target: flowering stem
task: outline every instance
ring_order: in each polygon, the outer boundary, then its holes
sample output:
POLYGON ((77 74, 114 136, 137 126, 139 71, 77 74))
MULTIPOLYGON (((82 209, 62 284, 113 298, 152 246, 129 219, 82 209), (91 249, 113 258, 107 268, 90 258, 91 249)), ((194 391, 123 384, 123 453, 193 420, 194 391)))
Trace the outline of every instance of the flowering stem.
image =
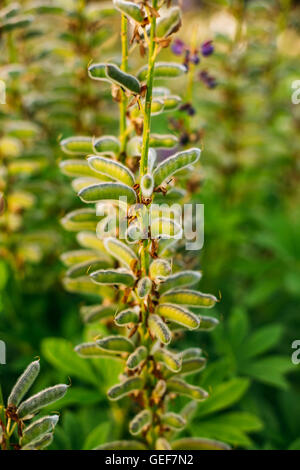
MULTIPOLYGON (((123 91, 121 91, 120 112, 120 132, 121 152, 120 150, 121 155, 125 153, 127 139, 126 126, 127 101, 126 93, 123 91)), ((127 28, 127 17, 122 13, 121 22, 121 32, 122 54, 122 61, 121 68, 125 73, 128 69, 128 51, 127 28)))

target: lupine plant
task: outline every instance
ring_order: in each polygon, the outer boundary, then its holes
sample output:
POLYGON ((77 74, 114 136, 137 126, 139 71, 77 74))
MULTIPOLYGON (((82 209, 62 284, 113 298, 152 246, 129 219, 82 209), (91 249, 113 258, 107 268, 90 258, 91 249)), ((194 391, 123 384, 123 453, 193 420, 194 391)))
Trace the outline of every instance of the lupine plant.
POLYGON ((77 239, 84 249, 66 253, 61 257, 69 267, 64 282, 67 289, 74 292, 93 293, 101 296, 103 303, 84 307, 82 311, 85 322, 107 320, 113 324, 112 329, 119 327, 118 333, 98 338, 91 342, 79 344, 75 349, 81 357, 114 357, 124 362, 124 369, 119 382, 107 391, 109 400, 116 401, 130 395, 134 415, 128 424, 132 439, 105 444, 97 449, 228 449, 226 444, 201 438, 188 438, 176 439, 176 434, 183 429, 195 410, 198 401, 204 401, 209 395, 207 391, 186 381, 185 377, 204 368, 206 361, 199 346, 180 351, 176 343, 185 330, 211 330, 218 322, 214 317, 199 314, 199 309, 213 307, 217 301, 216 296, 201 293, 193 288, 201 278, 202 273, 181 267, 183 261, 172 261, 172 255, 182 237, 181 220, 166 206, 158 206, 160 202, 170 203, 182 200, 183 194, 175 185, 177 177, 188 181, 191 170, 200 157, 200 149, 193 148, 178 152, 157 163, 157 148, 175 148, 177 140, 173 135, 152 134, 151 129, 152 117, 160 113, 177 110, 182 100, 164 88, 154 86, 157 79, 169 80, 183 76, 187 71, 186 64, 158 61, 159 52, 170 45, 172 35, 181 27, 181 12, 179 7, 155 0, 139 2, 115 0, 113 5, 121 14, 122 36, 122 67, 113 62, 92 63, 87 70, 90 78, 111 86, 113 99, 120 103, 120 136, 84 137, 72 137, 61 141, 62 151, 76 155, 89 154, 87 159, 64 160, 61 164, 62 172, 76 179, 72 183, 82 201, 90 206, 65 215, 63 223, 66 228, 78 232, 77 239), (128 38, 133 47, 139 46, 142 58, 147 52, 148 62, 134 75, 128 72, 128 38), (180 413, 172 411, 172 400, 178 395, 188 397, 189 401, 180 413))
POLYGON ((0 397, 0 445, 2 450, 42 450, 51 444, 53 437, 53 431, 59 419, 59 414, 46 415, 32 421, 40 411, 42 409, 62 398, 67 392, 68 386, 64 384, 60 384, 44 389, 24 400, 23 399, 35 381, 40 371, 40 365, 39 360, 35 360, 34 362, 30 363, 14 385, 8 397, 6 406, 3 404, 2 397, 0 397))

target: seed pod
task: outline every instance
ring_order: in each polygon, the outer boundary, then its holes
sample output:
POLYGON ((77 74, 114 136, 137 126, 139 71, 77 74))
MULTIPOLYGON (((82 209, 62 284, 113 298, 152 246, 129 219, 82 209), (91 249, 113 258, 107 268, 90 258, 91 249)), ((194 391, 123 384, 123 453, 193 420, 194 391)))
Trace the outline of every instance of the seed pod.
POLYGON ((147 358, 148 352, 145 346, 140 346, 132 353, 130 355, 127 360, 127 362, 126 364, 128 368, 132 370, 139 366, 141 362, 145 360, 147 358))
POLYGON ((140 82, 137 78, 130 74, 126 73, 113 64, 107 64, 105 68, 106 76, 114 83, 122 88, 124 88, 131 92, 135 94, 140 94, 141 88, 140 82))
POLYGON ((135 416, 131 421, 129 425, 129 430, 132 435, 136 435, 140 434, 143 430, 143 429, 149 425, 150 425, 152 419, 152 415, 150 411, 148 410, 143 410, 135 416))
POLYGON ((135 3, 131 1, 119 0, 113 0, 113 3, 116 9, 117 9, 128 17, 139 23, 143 23, 144 19, 143 11, 140 5, 138 5, 135 3))
POLYGON ((158 98, 154 98, 152 101, 151 106, 151 115, 153 116, 161 114, 164 110, 164 102, 162 99, 158 98))
POLYGON ((172 449, 175 450, 230 450, 230 447, 226 444, 219 441, 201 438, 195 438, 191 437, 189 438, 183 438, 172 442, 172 449))
POLYGON ((80 312, 85 323, 93 323, 101 320, 105 318, 113 317, 114 314, 116 310, 117 306, 112 304, 107 306, 97 304, 97 305, 84 306, 80 308, 80 312))
POLYGON ((144 234, 139 223, 131 223, 128 228, 126 232, 126 241, 131 244, 143 239, 144 234))
POLYGON ((25 370, 19 378, 13 388, 8 398, 8 406, 18 406, 23 397, 31 387, 38 375, 40 370, 40 366, 39 359, 29 364, 25 370))
POLYGON ((164 218, 159 218, 151 219, 151 238, 167 239, 172 238, 180 239, 182 235, 182 229, 180 225, 172 219, 164 218))
POLYGON ((169 344, 171 340, 171 333, 169 329, 165 323, 158 315, 153 314, 149 316, 148 320, 148 324, 151 334, 156 337, 160 341, 165 344, 169 344))
POLYGON ((124 285, 128 287, 133 286, 135 281, 135 277, 128 271, 120 269, 100 270, 93 273, 90 276, 93 281, 98 284, 107 285, 124 285))
POLYGON ((137 296, 141 299, 145 298, 146 296, 150 294, 152 287, 152 282, 150 278, 148 277, 143 277, 138 281, 137 288, 137 296))
POLYGON ((45 448, 51 444, 53 439, 53 434, 51 433, 47 433, 33 441, 32 441, 23 447, 22 448, 21 450, 41 450, 45 448))
POLYGON ((152 397, 155 402, 158 402, 164 395, 166 391, 167 387, 165 380, 160 379, 156 384, 154 390, 153 388, 152 397))
POLYGON ((134 186, 134 176, 130 170, 122 164, 116 161, 100 156, 89 156, 88 161, 90 168, 100 174, 110 178, 110 179, 115 180, 128 185, 129 186, 134 186))
POLYGON ((68 386, 64 384, 61 384, 45 389, 21 403, 21 404, 17 410, 17 414, 20 419, 25 419, 31 415, 35 412, 48 405, 58 400, 64 396, 68 388, 68 386))
POLYGON ((175 136, 170 134, 170 135, 151 134, 150 137, 150 141, 149 143, 150 147, 155 148, 171 148, 175 147, 178 143, 178 138, 175 136))
POLYGON ((162 283, 161 283, 159 287, 159 291, 161 294, 170 290, 174 288, 189 286, 196 284, 201 278, 202 277, 202 273, 195 271, 181 271, 170 276, 162 283))
POLYGON ((76 237, 79 244, 81 246, 85 248, 89 248, 97 250, 101 252, 105 252, 104 244, 102 240, 98 239, 95 233, 90 231, 80 231, 77 235, 76 237))
POLYGON ((197 401, 189 401, 180 412, 181 416, 187 421, 193 420, 192 419, 197 410, 198 405, 197 401))
MULTIPOLYGON (((176 32, 180 29, 181 25, 181 9, 176 6, 171 8, 170 8, 161 16, 157 19, 156 28, 156 36, 159 38, 167 37, 176 32)), ((147 26, 147 31, 151 30, 147 26)))
POLYGON ((158 438, 155 444, 155 450, 172 450, 172 448, 169 442, 164 438, 158 438))
POLYGON ((171 272, 171 267, 170 263, 166 260, 158 258, 151 263, 149 270, 149 272, 151 279, 160 280, 162 280, 166 278, 171 272))
POLYGON ((165 349, 157 349, 154 353, 154 357, 156 361, 161 362, 170 370, 173 372, 177 372, 180 371, 181 367, 181 356, 173 354, 171 352, 164 348, 165 349))
POLYGON ((147 174, 143 176, 141 180, 141 190, 143 197, 147 199, 151 197, 153 193, 154 186, 154 182, 153 178, 151 174, 147 174))
POLYGON ((134 190, 130 187, 122 183, 113 183, 103 183, 97 184, 81 190, 78 194, 82 201, 88 203, 92 202, 96 202, 104 200, 120 200, 120 198, 125 198, 128 204, 132 204, 136 203, 136 194, 134 190))
POLYGON ((175 95, 170 95, 164 98, 164 112, 174 111, 177 110, 182 102, 182 100, 179 96, 175 95))
POLYGON ((98 178, 88 177, 81 177, 74 179, 71 183, 72 187, 77 194, 81 189, 82 189, 95 184, 99 183, 100 180, 98 178))
POLYGON ((183 360, 197 358, 201 356, 202 354, 202 349, 198 348, 189 348, 185 350, 180 354, 182 354, 182 358, 183 360))
POLYGON ((176 323, 189 329, 196 329, 200 326, 200 321, 198 317, 193 313, 188 310, 178 306, 170 304, 160 304, 157 308, 156 313, 161 316, 172 322, 176 323))
POLYGON ((143 380, 139 377, 131 377, 123 382, 112 387, 111 387, 107 393, 110 400, 116 400, 120 399, 129 394, 133 392, 136 392, 142 389, 143 385, 143 380))
POLYGON ((200 371, 204 369, 206 365, 206 360, 205 358, 198 357, 196 358, 183 359, 182 361, 182 365, 180 373, 183 376, 188 375, 199 372, 200 371))
POLYGON ((158 186, 168 179, 174 174, 179 171, 198 161, 201 153, 200 149, 196 148, 180 152, 166 159, 158 165, 153 174, 154 178, 155 185, 158 186))
POLYGON ((109 64, 103 63, 95 63, 97 64, 92 64, 92 65, 88 67, 88 73, 89 77, 95 80, 105 81, 111 84, 111 80, 109 79, 108 78, 106 74, 106 66, 109 64))
POLYGON ((33 22, 34 18, 33 16, 29 15, 19 15, 21 16, 17 16, 10 18, 7 19, 0 24, 0 33, 4 33, 12 31, 16 29, 19 29, 24 28, 28 26, 33 22))
POLYGON ((99 252, 86 249, 87 250, 81 249, 83 250, 76 250, 70 251, 63 253, 60 257, 61 261, 67 266, 70 266, 85 262, 92 261, 96 259, 100 259, 103 261, 109 262, 110 258, 104 253, 99 253, 99 252))
POLYGON ((100 269, 104 269, 108 268, 112 264, 102 260, 96 259, 92 260, 91 260, 71 266, 66 273, 66 276, 71 278, 75 278, 83 276, 93 272, 100 269))
POLYGON ((95 342, 88 342, 77 345, 74 349, 74 350, 80 357, 85 358, 90 358, 109 357, 114 357, 116 356, 114 352, 109 351, 105 351, 98 346, 95 342))
POLYGON ((70 231, 89 230, 96 230, 97 225, 100 219, 96 214, 94 209, 89 208, 87 209, 79 209, 71 212, 61 219, 61 223, 65 229, 70 231))
POLYGON ((215 304, 217 302, 217 298, 215 296, 208 294, 204 294, 198 291, 177 289, 176 290, 167 292, 161 296, 160 301, 162 302, 173 303, 181 305, 191 306, 195 308, 212 308, 215 304))
POLYGON ((97 182, 111 180, 103 175, 102 176, 91 168, 86 160, 65 160, 59 163, 61 172, 67 176, 72 177, 79 177, 84 176, 91 177, 97 180, 97 182))
POLYGON ((114 321, 117 326, 125 326, 131 324, 138 324, 139 322, 139 309, 135 309, 131 308, 133 309, 127 309, 120 312, 115 316, 114 321))
POLYGON ((167 391, 177 393, 177 394, 186 396, 195 400, 200 401, 205 399, 209 396, 207 392, 201 388, 187 383, 183 380, 175 377, 170 379, 167 382, 167 391))
MULTIPOLYGON (((154 69, 154 78, 176 78, 186 74, 187 70, 184 64, 169 62, 156 62, 154 69)), ((148 70, 148 66, 144 66, 139 70, 138 75, 138 79, 141 81, 145 81, 147 77, 148 70)))
POLYGON ((106 351, 121 352, 132 353, 134 350, 134 345, 131 340, 125 337, 121 336, 109 336, 104 338, 103 338, 96 341, 96 344, 102 349, 106 351))
POLYGON ((105 239, 104 244, 106 251, 121 263, 130 269, 133 269, 138 260, 134 252, 126 244, 115 238, 110 237, 105 239))
POLYGON ((103 444, 95 448, 94 450, 116 450, 120 451, 125 450, 146 450, 146 446, 141 442, 132 440, 133 441, 116 441, 103 444))
POLYGON ((27 444, 41 436, 52 431, 55 427, 59 419, 59 415, 53 415, 47 416, 41 418, 34 422, 23 430, 23 434, 21 440, 22 447, 27 444))
POLYGON ((97 155, 106 154, 113 156, 111 157, 117 156, 120 152, 120 143, 118 139, 116 137, 112 136, 103 136, 101 137, 93 140, 93 149, 94 153, 99 154, 97 155))
POLYGON ((49 2, 42 0, 44 1, 37 1, 32 4, 32 7, 30 4, 29 7, 28 12, 34 12, 40 14, 59 14, 65 12, 65 10, 60 6, 56 3, 53 4, 49 2))
POLYGON ((157 159, 157 155, 156 151, 152 148, 149 148, 148 157, 148 166, 147 164, 148 172, 151 173, 152 173, 153 169, 157 159))
POLYGON ((114 290, 106 286, 102 286, 98 285, 92 281, 91 277, 87 276, 83 276, 75 279, 66 277, 62 279, 63 287, 69 292, 80 294, 84 294, 102 296, 109 298, 113 298, 114 294, 114 290))
POLYGON ((180 415, 173 412, 167 412, 160 417, 162 424, 176 430, 180 430, 183 429, 186 424, 186 420, 180 415))
POLYGON ((74 155, 82 155, 87 154, 93 152, 93 145, 92 141, 93 141, 92 137, 74 136, 75 137, 70 137, 62 140, 60 143, 61 149, 65 152, 63 153, 74 155))

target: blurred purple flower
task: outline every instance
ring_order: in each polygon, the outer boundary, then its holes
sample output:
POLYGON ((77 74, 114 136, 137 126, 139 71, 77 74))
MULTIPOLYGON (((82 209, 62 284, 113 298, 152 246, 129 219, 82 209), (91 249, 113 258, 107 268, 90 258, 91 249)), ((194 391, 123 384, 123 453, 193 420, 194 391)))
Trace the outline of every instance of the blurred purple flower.
POLYGON ((198 65, 200 62, 200 58, 198 54, 196 53, 194 53, 190 58, 190 60, 193 64, 198 65))
POLYGON ((212 40, 211 40, 204 42, 201 46, 201 51, 203 56, 207 56, 211 55, 214 51, 214 47, 212 43, 212 40))
POLYGON ((184 42, 182 40, 178 39, 176 39, 172 44, 171 48, 172 52, 176 55, 182 55, 186 47, 184 42))
POLYGON ((207 71, 204 70, 199 73, 199 78, 208 88, 212 89, 216 87, 217 86, 217 82, 214 76, 209 75, 207 71))

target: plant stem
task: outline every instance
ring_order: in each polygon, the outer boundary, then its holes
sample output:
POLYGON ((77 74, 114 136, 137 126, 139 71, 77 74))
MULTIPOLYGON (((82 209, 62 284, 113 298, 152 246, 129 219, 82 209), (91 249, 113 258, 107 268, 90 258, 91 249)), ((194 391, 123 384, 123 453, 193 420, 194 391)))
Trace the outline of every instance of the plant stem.
MULTIPOLYGON (((127 104, 128 100, 125 91, 121 91, 120 114, 120 132, 121 152, 120 150, 121 155, 125 153, 127 139, 126 126, 127 128, 126 122, 127 104)), ((128 50, 127 27, 127 17, 122 13, 121 22, 121 32, 122 54, 122 62, 121 69, 126 73, 128 69, 128 50)))

